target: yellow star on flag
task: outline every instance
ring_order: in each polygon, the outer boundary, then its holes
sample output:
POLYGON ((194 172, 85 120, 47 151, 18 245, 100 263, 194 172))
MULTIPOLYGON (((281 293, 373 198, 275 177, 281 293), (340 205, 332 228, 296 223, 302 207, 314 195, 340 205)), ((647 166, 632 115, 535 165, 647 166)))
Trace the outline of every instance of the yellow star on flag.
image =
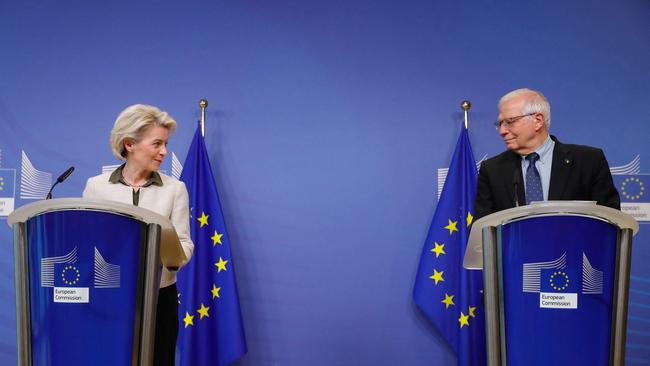
POLYGON ((201 308, 196 311, 200 314, 200 319, 202 319, 205 317, 209 317, 209 312, 208 314, 209 307, 205 307, 204 304, 201 304, 201 308))
POLYGON ((471 211, 470 213, 468 210, 466 220, 467 222, 467 226, 470 226, 471 225, 473 221, 473 217, 471 213, 471 211))
POLYGON ((453 221, 449 219, 448 220, 448 225, 443 228, 450 230, 449 231, 449 233, 451 236, 454 231, 458 231, 457 225, 458 221, 453 221))
POLYGON ((462 328, 464 326, 469 326, 469 321, 468 323, 469 315, 464 315, 462 311, 458 320, 460 324, 460 328, 462 328))
POLYGON ((208 219, 209 215, 206 215, 203 211, 201 217, 197 218, 197 219, 200 223, 200 228, 201 228, 206 225, 208 225, 208 219))
POLYGON ((221 289, 221 287, 216 287, 215 283, 214 285, 213 283, 213 287, 211 291, 212 295, 212 298, 218 298, 220 297, 219 292, 221 289))
POLYGON ((476 309, 476 307, 474 307, 470 306, 469 309, 469 314, 467 314, 471 317, 475 317, 475 313, 474 313, 476 309))
POLYGON ((434 242, 434 246, 436 246, 430 251, 436 253, 436 258, 438 258, 440 254, 446 254, 443 248, 444 248, 444 242, 443 244, 439 244, 436 242, 434 242))
POLYGON ((442 276, 444 272, 445 271, 442 271, 438 272, 438 271, 434 269, 434 274, 431 276, 429 278, 435 281, 435 285, 437 285, 439 281, 444 281, 443 277, 442 276))
POLYGON ((215 245, 218 244, 222 245, 221 238, 224 235, 218 233, 216 229, 214 232, 214 234, 211 238, 213 242, 213 246, 217 246, 215 245))
POLYGON ((214 265, 218 268, 218 272, 225 271, 227 271, 226 266, 228 260, 223 260, 222 256, 221 258, 220 256, 219 261, 214 265))
POLYGON ((194 316, 190 315, 187 311, 186 314, 186 315, 183 320, 185 324, 185 328, 186 328, 190 325, 194 326, 193 321, 194 316))
POLYGON ((448 309, 450 305, 455 305, 454 301, 453 303, 453 297, 456 295, 449 295, 445 293, 445 299, 440 302, 444 303, 446 305, 446 309, 448 309))

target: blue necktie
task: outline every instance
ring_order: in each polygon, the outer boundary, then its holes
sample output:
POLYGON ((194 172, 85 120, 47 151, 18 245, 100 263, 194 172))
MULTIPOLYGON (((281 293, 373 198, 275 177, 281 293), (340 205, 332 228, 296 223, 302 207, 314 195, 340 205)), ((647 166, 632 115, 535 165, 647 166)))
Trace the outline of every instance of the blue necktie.
POLYGON ((543 201, 543 194, 541 180, 540 175, 535 165, 536 161, 539 159, 539 155, 536 153, 532 153, 525 157, 529 164, 526 173, 526 190, 525 194, 526 198, 526 204, 530 204, 530 202, 535 201, 543 201))

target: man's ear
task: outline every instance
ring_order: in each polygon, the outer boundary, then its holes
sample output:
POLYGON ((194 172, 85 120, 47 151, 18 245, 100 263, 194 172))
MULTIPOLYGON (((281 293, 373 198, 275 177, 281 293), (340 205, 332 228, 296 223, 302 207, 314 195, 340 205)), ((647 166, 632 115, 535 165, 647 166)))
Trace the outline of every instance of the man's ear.
POLYGON ((545 117, 543 113, 539 112, 534 115, 535 121, 535 131, 539 131, 541 129, 545 127, 545 117))

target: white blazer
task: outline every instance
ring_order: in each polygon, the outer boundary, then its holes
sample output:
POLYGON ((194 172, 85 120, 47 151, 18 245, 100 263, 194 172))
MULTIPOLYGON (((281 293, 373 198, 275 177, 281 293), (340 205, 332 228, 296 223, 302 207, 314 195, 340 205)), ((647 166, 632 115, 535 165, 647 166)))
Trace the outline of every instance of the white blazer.
MULTIPOLYGON (((152 185, 140 188, 138 206, 155 212, 169 218, 177 233, 184 252, 189 262, 193 254, 194 246, 190 236, 189 223, 189 202, 188 193, 184 183, 172 177, 159 173, 162 181, 162 186, 152 185)), ((88 179, 83 194, 84 198, 104 199, 133 205, 133 194, 132 188, 121 183, 112 183, 108 181, 112 173, 105 173, 88 179)), ((160 289, 176 283, 176 271, 171 271, 163 267, 160 284, 160 289)))

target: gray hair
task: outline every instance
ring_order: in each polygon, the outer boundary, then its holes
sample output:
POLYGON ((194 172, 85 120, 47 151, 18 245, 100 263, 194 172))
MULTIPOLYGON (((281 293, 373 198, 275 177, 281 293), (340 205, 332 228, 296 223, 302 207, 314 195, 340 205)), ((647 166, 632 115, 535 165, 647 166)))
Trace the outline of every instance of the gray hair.
POLYGON ((160 126, 168 129, 171 134, 176 131, 176 121, 165 112, 154 106, 140 104, 136 104, 128 107, 122 111, 116 120, 110 135, 110 144, 112 149, 112 153, 120 160, 125 160, 127 156, 127 151, 124 145, 124 140, 128 138, 139 141, 146 130, 154 126, 160 126))
POLYGON ((514 90, 504 95, 499 101, 498 105, 500 109, 502 104, 513 98, 526 95, 527 97, 521 112, 522 114, 541 113, 544 115, 546 128, 548 130, 550 129, 551 119, 551 112, 550 105, 546 97, 540 92, 526 88, 522 88, 520 89, 514 90))

